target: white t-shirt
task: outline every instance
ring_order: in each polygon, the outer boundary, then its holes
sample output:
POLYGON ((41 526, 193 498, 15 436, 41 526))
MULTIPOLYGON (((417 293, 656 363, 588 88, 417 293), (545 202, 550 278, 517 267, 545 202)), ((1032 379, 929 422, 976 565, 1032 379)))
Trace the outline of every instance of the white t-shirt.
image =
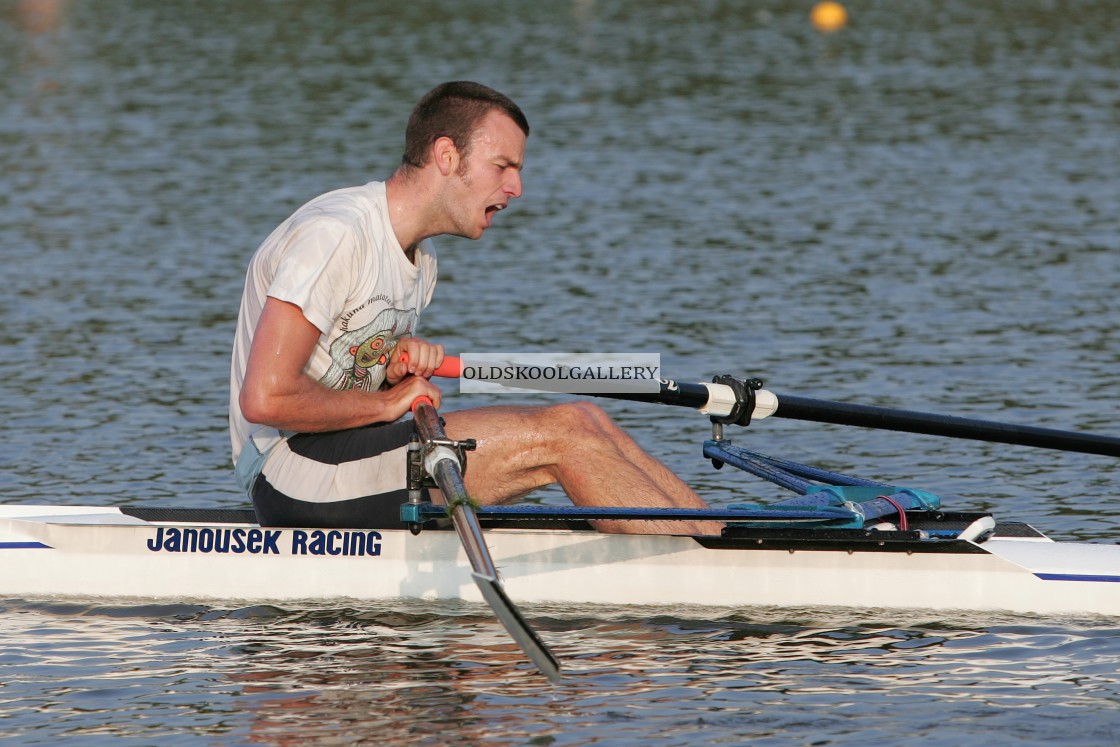
POLYGON ((255 328, 268 296, 296 305, 321 333, 305 372, 330 388, 376 391, 384 381, 387 359, 401 337, 416 333, 418 316, 431 300, 436 280, 436 257, 428 239, 418 245, 415 265, 408 261, 391 225, 384 182, 333 191, 310 201, 274 230, 254 254, 248 268, 233 349, 229 416, 233 457, 235 464, 247 436, 263 451, 287 435, 269 427, 246 422, 238 403, 255 328))

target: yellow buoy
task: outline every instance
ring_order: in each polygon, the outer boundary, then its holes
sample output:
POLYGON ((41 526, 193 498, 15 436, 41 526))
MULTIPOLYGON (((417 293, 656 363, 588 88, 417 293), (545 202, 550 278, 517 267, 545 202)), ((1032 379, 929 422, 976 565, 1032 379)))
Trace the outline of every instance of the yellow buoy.
POLYGON ((829 33, 839 30, 846 25, 848 18, 847 12, 842 4, 830 0, 824 0, 815 5, 812 9, 810 15, 811 22, 818 31, 829 33))

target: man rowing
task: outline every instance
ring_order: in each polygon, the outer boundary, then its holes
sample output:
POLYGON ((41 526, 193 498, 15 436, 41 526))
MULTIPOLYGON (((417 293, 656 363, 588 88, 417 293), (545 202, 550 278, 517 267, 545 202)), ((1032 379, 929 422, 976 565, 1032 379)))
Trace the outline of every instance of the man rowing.
MULTIPOLYGON (((240 485, 249 493, 261 525, 356 528, 392 526, 399 522, 399 507, 407 498, 407 445, 415 429, 412 419, 400 420, 418 396, 428 396, 438 407, 441 392, 428 380, 445 355, 441 346, 416 337, 418 317, 431 300, 436 280, 436 258, 430 239, 443 234, 479 239, 496 216, 522 193, 522 171, 529 125, 520 108, 505 95, 477 83, 451 81, 425 94, 408 119, 402 163, 388 180, 329 192, 302 206, 264 241, 250 261, 235 334, 231 371, 230 422, 233 456, 240 485)), ((443 414, 449 438, 477 440, 464 481, 473 499, 483 504, 509 503, 545 485, 556 484, 579 506, 707 508, 705 503, 681 480, 645 452, 596 406, 581 401, 542 407, 487 407, 443 414)), ((601 530, 618 532, 719 533, 715 522, 597 522, 601 530)))

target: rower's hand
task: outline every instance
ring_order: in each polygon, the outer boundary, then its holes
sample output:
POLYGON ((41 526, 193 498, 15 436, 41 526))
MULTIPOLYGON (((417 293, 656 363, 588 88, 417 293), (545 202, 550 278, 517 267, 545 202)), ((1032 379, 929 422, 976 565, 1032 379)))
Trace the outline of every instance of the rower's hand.
POLYGON ((418 338, 407 337, 400 340, 394 349, 386 370, 386 380, 390 386, 395 386, 410 375, 429 380, 444 358, 444 350, 442 345, 427 342, 418 338))
POLYGON ((415 400, 420 397, 426 397, 430 399, 434 407, 439 408, 441 401, 441 391, 427 379, 419 376, 406 376, 403 380, 382 394, 388 397, 391 403, 389 415, 395 420, 410 411, 415 400))

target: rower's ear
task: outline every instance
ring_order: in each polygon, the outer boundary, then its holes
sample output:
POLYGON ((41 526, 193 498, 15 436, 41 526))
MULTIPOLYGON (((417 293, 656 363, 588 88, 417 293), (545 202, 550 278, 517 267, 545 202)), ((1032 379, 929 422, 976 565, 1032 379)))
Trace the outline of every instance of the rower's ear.
POLYGON ((436 139, 432 146, 432 154, 433 162, 445 177, 458 171, 461 158, 460 152, 451 138, 445 136, 436 139))

